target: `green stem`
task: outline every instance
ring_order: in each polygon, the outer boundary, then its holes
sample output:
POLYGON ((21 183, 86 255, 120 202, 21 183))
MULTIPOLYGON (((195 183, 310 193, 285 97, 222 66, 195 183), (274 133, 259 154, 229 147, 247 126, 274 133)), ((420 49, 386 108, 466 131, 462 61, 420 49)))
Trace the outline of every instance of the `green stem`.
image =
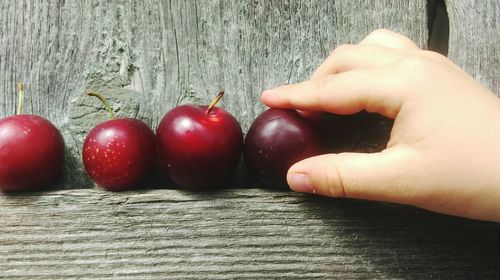
POLYGON ((224 90, 221 90, 219 93, 211 103, 207 109, 206 112, 206 114, 210 114, 210 113, 219 101, 223 96, 224 94, 224 90))
POLYGON ((85 93, 89 96, 97 97, 104 105, 105 107, 108 111, 111 119, 115 119, 115 116, 113 110, 107 101, 101 94, 97 92, 92 90, 89 90, 85 93))
POLYGON ((24 93, 24 85, 22 82, 18 82, 17 86, 18 90, 18 105, 16 113, 17 115, 22 114, 23 105, 24 93))

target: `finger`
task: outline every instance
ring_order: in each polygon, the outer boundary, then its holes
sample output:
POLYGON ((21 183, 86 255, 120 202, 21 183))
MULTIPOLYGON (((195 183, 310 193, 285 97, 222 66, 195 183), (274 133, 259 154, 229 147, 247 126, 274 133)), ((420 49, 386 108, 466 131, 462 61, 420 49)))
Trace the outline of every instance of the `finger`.
POLYGON ((395 49, 410 50, 420 50, 420 48, 411 40, 405 36, 386 29, 377 29, 371 33, 366 37, 358 44, 363 45, 373 45, 386 47, 395 49))
POLYGON ((323 114, 323 112, 313 111, 305 111, 297 110, 300 115, 308 119, 315 120, 313 121, 318 121, 322 118, 323 114))
POLYGON ((330 75, 357 69, 383 65, 391 63, 408 55, 408 51, 390 49, 390 48, 383 47, 372 45, 341 45, 335 49, 332 53, 316 70, 311 77, 311 79, 315 79, 330 75))
POLYGON ((369 112, 375 112, 390 118, 395 118, 402 104, 405 97, 405 91, 401 85, 402 78, 397 77, 397 71, 392 71, 392 67, 384 66, 385 67, 369 68, 351 71, 329 76, 319 79, 306 81, 296 84, 283 86, 270 90, 264 91, 261 96, 261 101, 268 106, 282 108, 295 109, 309 111, 319 111, 340 114, 352 114, 365 110, 369 112))
POLYGON ((412 182, 406 182, 408 167, 412 165, 412 153, 402 148, 394 148, 378 153, 369 154, 357 153, 348 153, 323 155, 310 158, 297 163, 290 168, 287 175, 287 181, 293 191, 312 193, 332 197, 343 197, 364 199, 416 205, 427 195, 425 189, 412 188, 412 182))

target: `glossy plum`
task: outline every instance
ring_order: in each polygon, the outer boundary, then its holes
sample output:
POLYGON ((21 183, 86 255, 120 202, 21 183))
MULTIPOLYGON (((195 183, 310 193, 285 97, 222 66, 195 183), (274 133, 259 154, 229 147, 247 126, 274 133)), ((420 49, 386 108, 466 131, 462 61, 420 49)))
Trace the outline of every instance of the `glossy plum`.
POLYGON ((326 143, 320 129, 314 121, 304 118, 296 110, 289 110, 273 108, 265 111, 256 118, 252 124, 245 138, 244 154, 245 162, 250 172, 266 187, 281 188, 287 188, 286 175, 289 168, 295 163, 303 159, 323 153, 325 151, 326 143))
POLYGON ((156 164, 156 159, 155 136, 153 131, 143 122, 137 119, 129 118, 116 119, 113 110, 104 97, 99 93, 89 89, 86 94, 97 98, 101 101, 108 111, 110 116, 110 120, 100 124, 90 131, 85 140, 82 153, 83 161, 85 168, 87 172, 94 182, 103 187, 109 190, 116 191, 122 191, 131 189, 137 187, 146 180, 155 168, 156 164))
POLYGON ((64 162, 64 141, 58 129, 49 121, 39 116, 25 114, 21 114, 4 118, 0 120, 0 190, 7 192, 31 190, 39 189, 47 186, 57 180, 61 174, 64 162))
POLYGON ((82 153, 83 161, 85 168, 87 172, 94 182, 103 187, 109 190, 120 191, 131 189, 138 186, 145 181, 155 168, 156 162, 155 136, 153 131, 143 122, 137 119, 127 118, 121 119, 114 119, 100 124, 90 131, 85 140, 82 153))
POLYGON ((201 190, 219 185, 229 178, 236 166, 241 156, 243 141, 242 130, 236 119, 229 113, 218 107, 208 110, 208 106, 183 105, 175 108, 166 114, 161 121, 157 130, 157 146, 159 159, 166 174, 176 183, 184 188, 201 190))

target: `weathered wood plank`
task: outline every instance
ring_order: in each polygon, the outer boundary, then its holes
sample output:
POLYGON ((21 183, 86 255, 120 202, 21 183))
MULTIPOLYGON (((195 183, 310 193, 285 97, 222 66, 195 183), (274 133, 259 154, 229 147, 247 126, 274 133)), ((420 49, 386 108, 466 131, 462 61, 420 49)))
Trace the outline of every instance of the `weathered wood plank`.
MULTIPOLYGON (((328 199, 251 189, 201 193, 190 193, 173 190, 155 190, 130 193, 112 193, 95 190, 80 190, 0 196, 0 278, 58 279, 77 278, 253 278, 427 279, 431 278, 476 279, 496 279, 500 278, 499 225, 438 215, 412 208, 378 203, 328 199)), ((81 171, 79 148, 88 128, 106 117, 96 100, 82 98, 84 88, 93 87, 109 96, 120 116, 137 116, 154 127, 163 113, 177 104, 208 101, 221 86, 230 94, 222 104, 241 121, 245 130, 255 115, 263 109, 258 100, 259 92, 265 88, 306 78, 336 44, 357 41, 376 28, 383 27, 402 32, 424 47, 427 36, 424 1, 359 0, 258 2, 214 1, 66 1, 20 2, 9 0, 0 2, 0 118, 13 111, 15 83, 23 79, 27 84, 27 111, 46 116, 62 128, 68 147, 68 157, 64 187, 90 187, 89 181, 81 171)), ((498 4, 478 2, 474 9, 490 16, 465 17, 464 11, 472 7, 459 1, 447 4, 459 7, 451 24, 450 57, 498 93, 498 50, 496 44, 478 35, 484 28, 494 35, 498 27, 498 4), (475 35, 478 44, 467 43, 468 35, 475 35), (463 53, 459 52, 460 44, 467 46, 463 53), (467 25, 478 29, 466 31, 467 25), (482 47, 488 51, 476 54, 482 47)), ((391 124, 363 118, 336 117, 331 121, 340 127, 343 140, 334 135, 335 150, 376 150, 382 146, 391 124)))
POLYGON ((471 0, 454 0, 446 2, 450 25, 449 50, 448 57, 500 97, 500 2, 496 0, 487 1, 471 0))
POLYGON ((157 190, 129 193, 116 193, 94 190, 74 190, 0 197, 0 278, 56 279, 89 278, 213 279, 327 278, 352 279, 496 279, 500 276, 499 225, 438 215, 413 208, 378 203, 327 199, 285 192, 274 192, 252 189, 248 190, 229 190, 212 193, 191 193, 172 190, 157 190))
POLYGON ((187 103, 208 103, 221 87, 228 93, 221 104, 236 116, 246 132, 254 116, 264 109, 258 100, 261 91, 266 88, 305 79, 336 45, 358 41, 376 28, 385 27, 405 34, 412 38, 421 46, 425 46, 427 37, 425 1, 391 0, 283 1, 153 1, 99 1, 95 0, 75 1, 52 0, 39 2, 7 0, 0 3, 0 117, 13 113, 15 106, 15 85, 20 79, 26 83, 26 112, 45 116, 61 128, 67 145, 66 178, 62 184, 69 188, 91 186, 82 169, 80 150, 83 140, 90 128, 107 117, 98 101, 83 96, 84 89, 91 88, 102 91, 110 100, 119 116, 135 116, 155 127, 164 113, 176 105, 187 103))

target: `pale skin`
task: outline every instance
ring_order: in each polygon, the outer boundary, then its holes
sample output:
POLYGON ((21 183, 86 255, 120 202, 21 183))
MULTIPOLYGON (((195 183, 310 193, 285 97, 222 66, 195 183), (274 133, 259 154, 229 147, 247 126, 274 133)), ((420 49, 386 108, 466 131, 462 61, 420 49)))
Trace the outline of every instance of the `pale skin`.
POLYGON ((476 219, 500 222, 500 99, 444 56, 418 48, 410 39, 387 30, 376 30, 358 44, 338 46, 307 81, 264 91, 260 99, 269 107, 291 108, 308 112, 329 112, 337 114, 351 114, 364 110, 395 119, 387 147, 379 153, 350 153, 326 154, 306 159, 295 164, 288 171, 287 180, 292 190, 338 198, 342 197, 383 201, 411 205, 441 213, 476 219))

